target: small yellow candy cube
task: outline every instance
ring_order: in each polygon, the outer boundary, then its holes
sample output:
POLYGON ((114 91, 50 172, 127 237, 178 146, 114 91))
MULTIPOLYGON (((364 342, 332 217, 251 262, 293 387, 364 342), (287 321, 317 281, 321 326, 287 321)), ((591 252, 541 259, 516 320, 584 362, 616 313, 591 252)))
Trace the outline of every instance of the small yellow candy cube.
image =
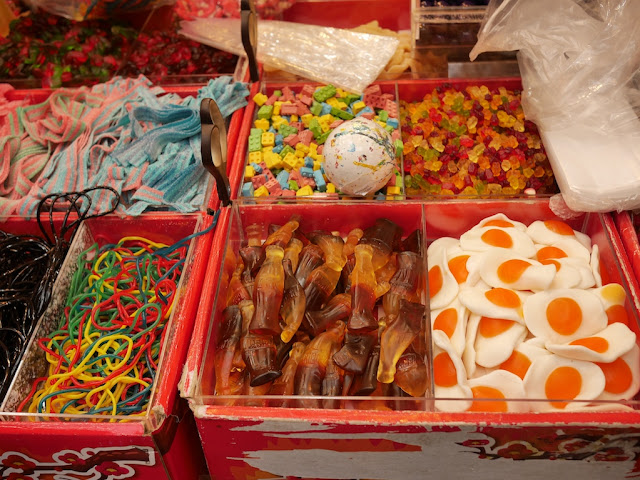
POLYGON ((292 114, 290 118, 290 122, 298 122, 299 119, 298 115, 292 114))
POLYGON ((401 192, 401 190, 399 186, 388 186, 386 190, 386 194, 389 195, 399 195, 401 192))
POLYGON ((272 115, 279 115, 280 113, 281 107, 283 102, 281 101, 275 101, 274 103, 274 107, 272 115))
POLYGON ((325 159, 324 160, 324 155, 318 154, 317 156, 316 154, 316 159, 318 162, 323 163, 325 159))
POLYGON ((268 98, 265 94, 259 92, 253 97, 253 101, 258 105, 260 106, 264 105, 268 98))
POLYGON ((261 137, 261 141, 263 146, 273 147, 275 144, 275 136, 273 133, 269 132, 264 132, 261 137))
POLYGON ((310 150, 309 146, 308 146, 301 142, 298 142, 295 147, 296 151, 301 151, 305 153, 305 154, 309 152, 310 150))
POLYGON ((250 165, 249 165, 245 167, 244 176, 244 180, 247 181, 248 181, 255 176, 255 169, 250 165))
POLYGON ((300 117, 300 119, 305 127, 308 128, 310 123, 313 118, 313 114, 312 114, 308 113, 310 114, 305 114, 300 117))
POLYGON ((320 170, 321 166, 322 166, 322 162, 316 161, 314 161, 313 170, 320 170))
POLYGON ((366 105, 363 101, 359 101, 352 104, 352 110, 354 114, 357 114, 358 113, 366 107, 366 105))
POLYGON ((258 189, 254 191, 254 197, 258 197, 269 196, 269 192, 265 185, 263 185, 258 188, 258 189))
POLYGON ((254 163, 258 164, 262 162, 263 158, 263 154, 262 151, 257 151, 253 152, 249 152, 249 163, 254 163))
POLYGON ((347 108, 347 104, 343 102, 339 101, 338 100, 337 107, 338 109, 342 110, 346 110, 347 108))
POLYGON ((312 187, 308 185, 300 189, 296 192, 296 196, 309 196, 313 194, 313 189, 311 188, 312 187))
POLYGON ((286 170, 290 171, 296 168, 297 163, 297 159, 296 155, 292 153, 288 153, 282 160, 283 165, 286 170))
POLYGON ((265 131, 269 129, 269 121, 266 119, 258 119, 254 121, 255 128, 261 129, 265 131))
POLYGON ((334 184, 330 183, 327 183, 326 188, 326 192, 329 193, 334 193, 336 192, 336 188, 334 184))
POLYGON ((329 105, 333 107, 339 108, 338 105, 339 102, 337 98, 333 97, 328 99, 327 98, 326 103, 329 105))

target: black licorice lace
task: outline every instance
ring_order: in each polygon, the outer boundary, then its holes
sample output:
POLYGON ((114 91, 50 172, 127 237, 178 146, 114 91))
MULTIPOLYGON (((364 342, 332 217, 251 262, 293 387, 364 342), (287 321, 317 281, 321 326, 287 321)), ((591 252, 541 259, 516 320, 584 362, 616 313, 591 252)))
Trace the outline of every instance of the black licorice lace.
POLYGON ((0 230, 0 401, 4 398, 14 373, 23 355, 29 339, 39 318, 44 312, 50 300, 53 286, 75 233, 82 222, 87 219, 107 215, 115 210, 120 200, 118 192, 110 187, 95 187, 78 192, 48 195, 40 201, 37 211, 37 222, 43 237, 32 235, 16 235, 0 230), (101 213, 88 215, 93 199, 113 193, 114 200, 110 209, 101 213), (56 221, 56 214, 62 219, 56 221))

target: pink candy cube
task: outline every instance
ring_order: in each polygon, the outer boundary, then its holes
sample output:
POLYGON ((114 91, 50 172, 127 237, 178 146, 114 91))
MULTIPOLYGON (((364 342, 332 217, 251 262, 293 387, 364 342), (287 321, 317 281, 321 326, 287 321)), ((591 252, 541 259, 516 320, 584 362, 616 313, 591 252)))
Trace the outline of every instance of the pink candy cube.
POLYGON ((272 194, 281 189, 281 187, 278 181, 274 178, 269 180, 269 181, 265 183, 265 186, 271 194, 272 194))
POLYGON ((313 138, 313 134, 314 133, 309 130, 304 130, 297 134, 299 141, 308 146, 313 138))
POLYGON ((293 147, 298 143, 299 143, 299 136, 296 134, 292 134, 283 139, 284 143, 293 147))
POLYGON ((329 127, 330 129, 334 129, 336 128, 344 122, 344 120, 340 119, 338 119, 331 123, 329 127))
POLYGON ((294 104, 282 104, 280 111, 281 116, 282 115, 293 115, 297 114, 298 107, 294 104))

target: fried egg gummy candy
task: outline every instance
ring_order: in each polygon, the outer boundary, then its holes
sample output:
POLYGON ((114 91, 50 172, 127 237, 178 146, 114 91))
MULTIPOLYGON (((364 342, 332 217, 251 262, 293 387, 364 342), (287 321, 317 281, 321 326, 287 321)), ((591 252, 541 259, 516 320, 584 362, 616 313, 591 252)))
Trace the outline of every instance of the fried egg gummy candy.
POLYGON ((623 404, 600 405, 599 401, 620 401, 632 399, 640 388, 640 351, 625 308, 626 297, 625 288, 616 283, 602 284, 598 249, 588 236, 559 220, 534 221, 529 226, 512 220, 501 213, 481 221, 459 238, 442 237, 432 242, 427 251, 429 291, 433 337, 436 408, 445 411, 517 412, 530 411, 557 411, 626 408, 623 404))

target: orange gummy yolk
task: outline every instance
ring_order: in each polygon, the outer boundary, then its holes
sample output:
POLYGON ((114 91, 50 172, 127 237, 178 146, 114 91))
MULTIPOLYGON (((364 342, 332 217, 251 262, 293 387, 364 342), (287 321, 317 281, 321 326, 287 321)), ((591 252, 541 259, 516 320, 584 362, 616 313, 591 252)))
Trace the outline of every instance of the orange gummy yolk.
POLYGON ((609 347, 609 342, 605 338, 599 337, 588 337, 586 338, 578 339, 571 342, 570 341, 570 345, 584 346, 589 349, 598 353, 603 353, 607 351, 609 347))
POLYGON ((513 283, 517 281, 522 275, 527 268, 532 265, 528 262, 517 259, 512 259, 501 263, 497 270, 497 273, 500 280, 506 283, 513 283))
POLYGON ((486 338, 494 337, 506 331, 514 325, 514 321, 509 320, 485 317, 484 316, 480 319, 478 327, 480 334, 486 338))
POLYGON ((447 337, 451 338, 455 330, 457 323, 457 311, 453 308, 449 308, 439 313, 434 322, 433 329, 443 331, 447 336, 447 337))
POLYGON ((576 332, 582 322, 582 311, 578 303, 573 299, 564 297, 560 297, 549 302, 546 311, 546 317, 551 328, 556 332, 562 335, 570 335, 576 332))
POLYGON ((443 283, 443 279, 440 267, 437 265, 430 269, 428 273, 429 289, 429 297, 432 298, 441 290, 443 283))
POLYGON ((510 290, 501 288, 495 288, 485 292, 485 297, 492 303, 498 306, 508 308, 516 308, 520 306, 521 302, 519 296, 514 292, 510 290))
POLYGON ((444 387, 451 387, 457 384, 457 375, 454 363, 446 352, 442 352, 435 357, 433 361, 434 375, 434 383, 439 386, 444 387))
MULTIPOLYGON (((482 401, 476 402, 474 401, 468 411, 479 412, 507 412, 507 403, 504 401, 482 401)), ((474 399, 501 399, 505 398, 503 393, 497 389, 486 386, 477 386, 471 388, 474 399)))
POLYGON ((448 266, 451 272, 456 280, 458 284, 464 283, 467 279, 469 273, 466 266, 469 255, 461 255, 452 259, 448 262, 448 266))
POLYGON ((564 258, 568 255, 562 250, 556 247, 546 246, 537 251, 537 260, 541 262, 551 259, 564 258))
MULTIPOLYGON (((582 386, 582 377, 579 371, 572 367, 567 366, 563 366, 557 368, 550 373, 545 384, 545 392, 546 398, 553 399, 573 399, 577 397, 581 390, 582 386)), ((566 407, 566 402, 551 402, 555 408, 562 408, 566 407)))
POLYGON ((569 225, 564 222, 557 220, 549 220, 544 222, 545 226, 551 231, 560 235, 570 236, 574 235, 574 231, 569 225))
POLYGON ((511 355, 506 361, 501 364, 499 368, 503 369, 512 373, 518 376, 523 380, 531 364, 530 359, 525 355, 518 351, 514 351, 511 355))
POLYGON ((513 245, 513 240, 510 235, 506 232, 502 230, 496 229, 491 229, 484 232, 481 236, 481 240, 487 244, 492 246, 504 248, 511 248, 513 245))
POLYGON ((627 312, 623 305, 613 305, 606 310, 606 314, 608 319, 608 324, 617 323, 622 323, 627 326, 629 325, 629 321, 627 312))
POLYGON ((610 363, 595 363, 600 367, 604 374, 605 378, 605 391, 612 394, 619 394, 623 393, 629 389, 632 383, 633 376, 629 365, 621 358, 619 358, 610 363))
POLYGON ((487 227, 491 226, 505 228, 510 228, 514 226, 511 222, 501 219, 493 219, 483 224, 483 227, 487 227))

